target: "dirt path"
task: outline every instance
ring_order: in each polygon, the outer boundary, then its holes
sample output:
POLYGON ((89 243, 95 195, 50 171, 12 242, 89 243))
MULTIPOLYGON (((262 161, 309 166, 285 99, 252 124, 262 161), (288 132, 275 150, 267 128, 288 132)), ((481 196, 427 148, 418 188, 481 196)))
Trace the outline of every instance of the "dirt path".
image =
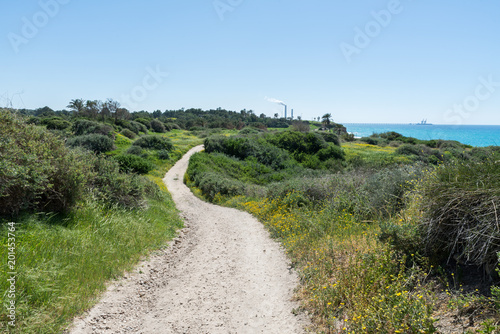
POLYGON ((128 277, 111 286, 100 302, 84 318, 77 320, 71 333, 236 333, 303 333, 307 322, 303 316, 294 316, 291 311, 299 305, 291 301, 294 287, 298 284, 296 275, 288 267, 288 261, 277 243, 271 240, 262 225, 252 215, 233 209, 220 207, 202 201, 195 197, 182 182, 191 155, 203 148, 198 146, 187 153, 166 175, 164 180, 177 206, 186 222, 186 227, 168 248, 144 262, 128 277))

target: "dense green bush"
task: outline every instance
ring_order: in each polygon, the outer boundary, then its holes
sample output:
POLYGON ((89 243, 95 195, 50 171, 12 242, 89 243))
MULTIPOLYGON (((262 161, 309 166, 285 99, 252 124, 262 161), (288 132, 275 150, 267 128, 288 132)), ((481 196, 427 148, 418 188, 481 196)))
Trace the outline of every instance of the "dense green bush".
POLYGON ((416 155, 416 156, 420 155, 420 151, 418 147, 415 145, 407 144, 403 144, 405 145, 402 145, 396 149, 395 153, 401 155, 416 155))
POLYGON ((147 196, 158 197, 159 188, 145 177, 132 174, 133 175, 120 173, 120 165, 116 160, 101 156, 96 161, 93 168, 94 176, 88 180, 88 187, 97 199, 109 206, 116 205, 127 208, 141 207, 144 203, 147 196))
POLYGON ((80 184, 85 183, 92 161, 83 151, 76 151, 70 150, 59 140, 53 135, 42 128, 26 124, 20 119, 6 111, 0 111, 0 215, 14 215, 24 210, 35 210, 60 212, 68 210, 82 194, 82 188, 80 184))
POLYGON ((132 172, 132 173, 145 174, 154 169, 155 167, 154 163, 146 159, 136 155, 132 154, 124 154, 113 157, 119 164, 122 171, 127 173, 132 172))
POLYGON ((137 134, 141 133, 141 132, 146 134, 148 131, 148 127, 145 125, 139 122, 133 121, 129 122, 129 123, 127 128, 133 132, 137 134))
POLYGON ((114 144, 113 140, 109 137, 104 135, 98 134, 91 134, 85 135, 78 136, 71 138, 66 142, 69 147, 76 147, 80 146, 92 151, 96 153, 103 153, 114 149, 114 144))
POLYGON ((282 169, 289 165, 289 155, 284 151, 267 142, 261 138, 228 137, 222 136, 212 136, 204 140, 205 151, 208 153, 216 152, 221 153, 238 158, 243 160, 249 157, 253 157, 260 163, 271 167, 274 169, 282 169))
POLYGON ((154 119, 153 119, 150 124, 151 129, 155 132, 158 133, 163 133, 167 130, 166 129, 164 125, 161 121, 154 119))
POLYGON ((343 160, 345 159, 345 154, 343 150, 338 146, 331 145, 327 148, 325 148, 318 151, 317 155, 321 161, 325 161, 330 159, 343 160))
POLYGON ((129 147, 126 152, 127 154, 131 154, 141 156, 139 155, 143 154, 143 149, 141 147, 132 145, 132 146, 129 147))
POLYGON ((133 121, 143 124, 146 128, 150 129, 148 128, 150 128, 151 119, 142 118, 138 118, 133 121))
POLYGON ((153 135, 144 135, 138 139, 132 144, 144 148, 148 149, 165 150, 170 151, 173 149, 173 145, 169 138, 153 135))
POLYGON ((262 131, 260 131, 255 128, 250 127, 246 127, 240 131, 239 134, 244 135, 256 135, 260 133, 262 131))
POLYGON ((159 150, 157 153, 158 159, 163 160, 168 160, 170 158, 170 154, 169 153, 167 150, 159 150))
POLYGON ((314 133, 303 133, 295 131, 286 131, 273 135, 268 138, 268 141, 274 145, 287 151, 293 154, 298 154, 302 153, 309 154, 316 154, 319 150, 329 147, 322 135, 314 133))
POLYGON ((327 143, 332 143, 335 145, 340 146, 340 140, 338 135, 332 132, 330 132, 320 131, 319 133, 327 143))
POLYGON ((64 130, 68 128, 72 125, 71 122, 70 122, 59 117, 52 117, 50 118, 46 118, 41 120, 41 124, 46 125, 47 129, 52 130, 64 130))
POLYGON ((123 129, 120 133, 126 137, 130 139, 134 139, 136 137, 136 133, 135 133, 132 131, 126 128, 124 129, 123 129))
POLYGON ((381 138, 370 137, 362 137, 360 140, 368 144, 373 145, 380 145, 378 144, 382 142, 380 139, 381 138))
POLYGON ((73 133, 77 136, 92 134, 98 134, 108 136, 112 136, 113 130, 111 126, 101 123, 84 119, 78 119, 73 123, 72 128, 73 133))

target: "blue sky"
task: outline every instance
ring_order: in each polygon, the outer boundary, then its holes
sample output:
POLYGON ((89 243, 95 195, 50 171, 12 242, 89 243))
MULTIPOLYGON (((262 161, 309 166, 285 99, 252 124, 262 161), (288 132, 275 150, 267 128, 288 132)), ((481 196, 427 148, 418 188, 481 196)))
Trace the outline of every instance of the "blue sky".
POLYGON ((193 107, 207 109, 220 107, 232 110, 250 109, 271 116, 284 110, 281 105, 267 101, 265 97, 283 100, 296 115, 308 120, 330 112, 336 122, 366 122, 399 123, 417 122, 425 118, 430 122, 445 124, 500 124, 500 19, 500 1, 404 0, 377 1, 221 0, 104 1, 50 0, 5 0, 0 15, 0 106, 11 105, 18 108, 38 108, 46 105, 54 109, 63 109, 71 99, 113 99, 132 110, 161 110, 193 107))

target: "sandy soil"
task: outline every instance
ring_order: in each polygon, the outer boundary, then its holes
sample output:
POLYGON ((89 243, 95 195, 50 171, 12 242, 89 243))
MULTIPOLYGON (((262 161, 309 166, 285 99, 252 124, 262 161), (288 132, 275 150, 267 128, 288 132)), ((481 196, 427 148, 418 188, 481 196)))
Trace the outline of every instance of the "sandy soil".
POLYGON ((289 267, 288 261, 279 245, 270 239, 262 224, 249 214, 233 209, 220 207, 201 201, 192 194, 182 181, 191 155, 203 148, 198 146, 187 153, 166 175, 164 180, 185 222, 185 227, 171 245, 141 264, 129 275, 111 285, 100 302, 82 318, 76 320, 70 333, 76 334, 87 333, 288 333, 304 333, 308 322, 305 315, 295 316, 292 312, 299 305, 292 301, 294 287, 298 284, 297 276, 289 267))

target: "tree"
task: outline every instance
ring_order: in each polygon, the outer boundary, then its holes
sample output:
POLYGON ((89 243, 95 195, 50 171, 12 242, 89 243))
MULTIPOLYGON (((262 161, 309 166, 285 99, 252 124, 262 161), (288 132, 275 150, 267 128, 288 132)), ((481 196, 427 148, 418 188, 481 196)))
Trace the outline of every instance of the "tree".
POLYGON ((331 127, 330 126, 331 120, 330 121, 331 117, 331 114, 329 113, 327 113, 323 115, 322 120, 323 125, 327 128, 331 127))
POLYGON ((92 118, 94 119, 97 118, 97 117, 101 111, 102 107, 102 102, 98 100, 92 100, 94 101, 88 100, 85 105, 86 113, 88 115, 92 118))
POLYGON ((84 114, 85 110, 85 104, 83 99, 74 99, 70 101, 70 103, 66 106, 69 108, 75 113, 79 115, 80 115, 84 114))
POLYGON ((119 109, 120 105, 121 104, 117 101, 112 100, 114 99, 107 99, 107 101, 105 103, 106 106, 109 111, 110 114, 114 114, 115 118, 115 124, 116 122, 118 117, 118 113, 117 110, 119 109))
POLYGON ((160 110, 157 110, 152 113, 153 118, 157 118, 161 117, 162 113, 160 110))
POLYGON ((274 118, 276 118, 277 119, 279 115, 280 114, 276 113, 274 114, 274 118))

